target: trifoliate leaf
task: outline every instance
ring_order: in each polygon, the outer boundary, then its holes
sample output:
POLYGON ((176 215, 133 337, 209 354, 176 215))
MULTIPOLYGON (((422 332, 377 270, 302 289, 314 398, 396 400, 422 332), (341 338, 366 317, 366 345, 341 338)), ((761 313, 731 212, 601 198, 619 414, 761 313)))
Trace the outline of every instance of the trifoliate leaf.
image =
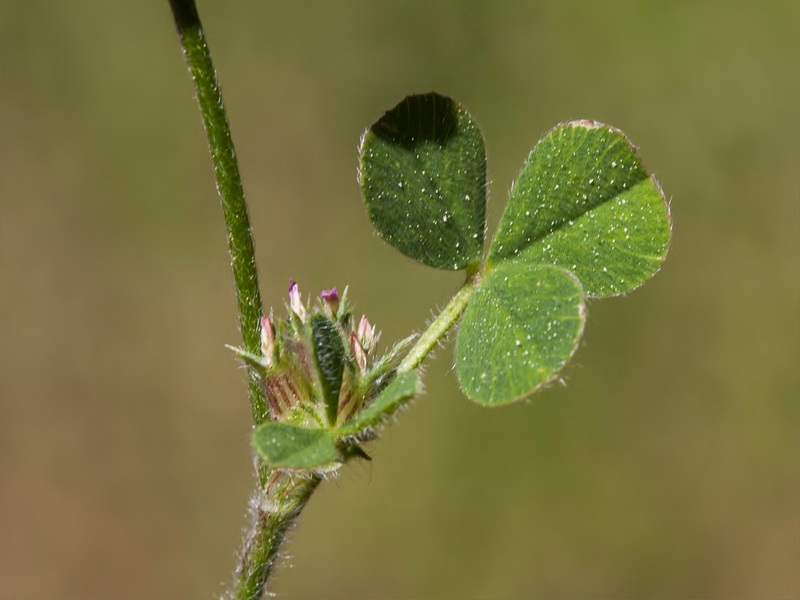
POLYGON ((433 267, 452 270, 460 270, 480 262, 483 248, 486 195, 486 163, 483 139, 479 129, 467 111, 451 99, 434 93, 407 97, 369 128, 362 139, 360 151, 360 182, 368 214, 379 234, 390 244, 411 258, 433 267))

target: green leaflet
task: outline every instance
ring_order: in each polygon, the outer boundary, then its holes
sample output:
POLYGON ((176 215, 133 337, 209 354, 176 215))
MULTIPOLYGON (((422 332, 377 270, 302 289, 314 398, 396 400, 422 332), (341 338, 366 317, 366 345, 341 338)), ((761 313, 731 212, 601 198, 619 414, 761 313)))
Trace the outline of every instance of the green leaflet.
POLYGON ((492 266, 512 259, 529 264, 544 263, 562 266, 576 274, 588 296, 608 296, 632 290, 643 283, 658 270, 666 255, 670 236, 670 224, 668 207, 659 186, 644 170, 633 146, 620 130, 592 121, 573 121, 556 127, 546 134, 534 148, 513 188, 497 233, 491 245, 488 262, 492 266))
POLYGON ((268 422, 259 426, 253 434, 252 443, 258 454, 270 468, 312 468, 325 466, 333 462, 338 458, 334 438, 330 431, 319 429, 312 429, 276 422, 268 422))
POLYGON ((365 428, 373 426, 387 418, 401 406, 403 402, 412 398, 419 392, 419 377, 416 371, 411 371, 397 376, 375 399, 372 403, 356 415, 353 419, 337 432, 340 435, 345 436, 357 433, 365 428))
POLYGON ((455 354, 458 380, 466 395, 477 402, 486 405, 504 404, 526 397, 556 376, 574 352, 583 330, 585 311, 580 283, 571 273, 559 267, 548 265, 530 265, 514 262, 498 265, 485 276, 471 299, 463 316, 457 337, 455 354))
POLYGON ((311 327, 314 358, 317 365, 324 400, 326 407, 326 415, 329 426, 335 425, 339 404, 339 395, 342 384, 345 358, 345 351, 341 337, 335 325, 326 317, 321 314, 314 314, 311 318, 311 327))
POLYGON ((433 267, 452 270, 458 270, 480 263, 483 248, 486 195, 486 162, 482 134, 467 111, 451 99, 434 93, 407 97, 368 129, 361 141, 359 178, 366 207, 372 223, 384 239, 407 256, 433 267))

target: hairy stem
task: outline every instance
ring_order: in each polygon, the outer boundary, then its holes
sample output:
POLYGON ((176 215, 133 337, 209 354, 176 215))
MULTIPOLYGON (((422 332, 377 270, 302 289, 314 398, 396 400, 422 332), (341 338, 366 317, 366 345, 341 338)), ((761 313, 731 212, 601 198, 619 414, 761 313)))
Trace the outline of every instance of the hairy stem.
MULTIPOLYGON (((170 0, 183 51, 195 88, 212 158, 226 226, 244 348, 252 354, 260 353, 260 318, 263 313, 250 223, 234 147, 219 85, 194 0, 170 0)), ((233 589, 226 597, 238 600, 259 600, 264 594, 268 577, 276 561, 283 538, 320 481, 316 475, 297 479, 278 471, 273 471, 258 460, 257 465, 259 485, 252 503, 253 526, 244 543, 233 589)), ((254 370, 248 368, 250 402, 254 425, 265 422, 269 417, 265 395, 254 370)))
POLYGON ((452 298, 427 329, 423 332, 414 345, 398 366, 398 373, 408 372, 420 366, 422 362, 456 322, 464 311, 475 289, 477 284, 475 279, 469 279, 464 285, 452 298))
POLYGON ((237 569, 234 591, 225 598, 231 600, 260 600, 266 590, 266 582, 276 562, 281 544, 288 530, 322 479, 317 474, 303 475, 276 470, 272 472, 266 485, 256 493, 251 504, 251 509, 253 520, 252 528, 245 542, 237 569))
MULTIPOLYGON (((236 156, 219 84, 194 0, 169 0, 181 42, 184 56, 194 84, 211 154, 225 221, 237 299, 240 325, 244 347, 249 352, 256 354, 260 352, 260 318, 264 312, 259 289, 254 249, 249 218, 236 156)), ((250 401, 254 424, 257 425, 269 419, 264 393, 253 370, 248 368, 250 401)))

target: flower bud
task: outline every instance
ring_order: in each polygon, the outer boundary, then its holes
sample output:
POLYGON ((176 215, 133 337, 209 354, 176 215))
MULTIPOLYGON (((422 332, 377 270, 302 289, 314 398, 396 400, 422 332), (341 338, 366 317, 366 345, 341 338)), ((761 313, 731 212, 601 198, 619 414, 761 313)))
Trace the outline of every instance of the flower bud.
POLYGON ((266 316, 261 318, 261 330, 260 334, 261 344, 261 350, 267 367, 273 367, 275 360, 275 333, 270 319, 266 316))
POLYGON ((354 358, 359 370, 363 372, 366 371, 367 365, 367 357, 363 347, 355 333, 351 332, 349 337, 350 347, 354 358))
POLYGON ((375 338, 375 326, 370 324, 365 314, 360 321, 357 330, 357 336, 363 347, 368 350, 371 348, 375 338))
POLYGON ((306 310, 303 304, 299 289, 297 284, 294 280, 290 280, 289 294, 290 302, 290 309, 302 320, 304 320, 306 315, 306 310))
POLYGON ((339 308, 339 294, 337 288, 335 286, 329 290, 323 290, 320 294, 320 299, 322 300, 324 309, 327 315, 331 318, 335 317, 339 308))

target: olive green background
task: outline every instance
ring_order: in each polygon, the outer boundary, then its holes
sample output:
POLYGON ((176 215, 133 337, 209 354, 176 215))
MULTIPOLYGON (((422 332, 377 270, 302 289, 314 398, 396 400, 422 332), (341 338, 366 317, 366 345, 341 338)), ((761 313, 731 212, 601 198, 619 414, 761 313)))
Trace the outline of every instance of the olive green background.
MULTIPOLYGON (((800 597, 800 328, 800 202, 798 182, 800 7, 796 2, 454 2, 387 1, 201 2, 200 7, 220 74, 251 206, 265 302, 280 308, 291 276, 306 294, 349 283, 354 302, 391 341, 421 327, 457 288, 461 275, 434 271, 402 257, 372 233, 356 184, 357 145, 361 131, 407 93, 435 90, 453 96, 472 112, 486 135, 490 180, 489 227, 495 226, 511 183, 535 139, 557 122, 588 117, 616 125, 630 136, 670 197, 675 226, 671 255, 656 278, 628 297, 591 302, 584 343, 566 372, 567 387, 555 386, 526 403, 498 409, 479 408, 460 396, 451 367, 452 347, 443 347, 427 368, 427 391, 371 449, 375 461, 350 465, 314 496, 285 550, 291 557, 274 581, 281 598, 326 600, 672 598, 787 600, 800 597)), ((0 15, 0 592, 1 600, 212 599, 230 578, 252 481, 244 374, 224 344, 239 342, 224 231, 202 130, 166 1, 135 2, 1 0, 0 15)))

